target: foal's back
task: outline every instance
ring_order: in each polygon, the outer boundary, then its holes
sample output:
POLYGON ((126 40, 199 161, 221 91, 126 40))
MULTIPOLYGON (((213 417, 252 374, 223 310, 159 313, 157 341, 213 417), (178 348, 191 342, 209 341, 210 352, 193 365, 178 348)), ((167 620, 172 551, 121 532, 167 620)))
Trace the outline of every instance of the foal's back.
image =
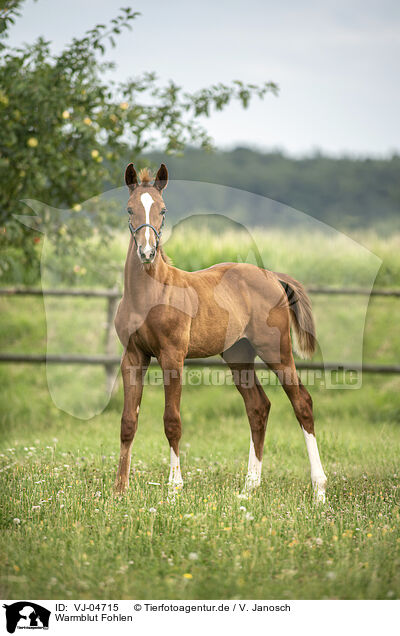
POLYGON ((270 331, 269 320, 286 331, 289 323, 288 304, 283 289, 274 273, 246 263, 222 263, 206 269, 194 272, 185 272, 178 270, 184 282, 192 291, 197 303, 197 310, 191 319, 190 338, 187 357, 200 357, 221 353, 242 338, 254 339, 256 344, 265 340, 265 334, 270 331))

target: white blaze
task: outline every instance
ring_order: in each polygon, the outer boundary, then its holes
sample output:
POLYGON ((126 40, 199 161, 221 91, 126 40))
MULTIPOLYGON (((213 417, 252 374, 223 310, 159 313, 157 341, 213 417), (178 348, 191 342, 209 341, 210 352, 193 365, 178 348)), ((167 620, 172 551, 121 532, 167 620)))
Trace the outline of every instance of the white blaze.
MULTIPOLYGON (((154 202, 150 194, 147 192, 141 195, 141 201, 145 210, 145 223, 150 225, 150 211, 151 207, 154 202)), ((146 244, 144 249, 144 253, 147 254, 151 251, 151 247, 149 243, 150 233, 150 228, 146 226, 145 232, 146 244)))
POLYGON ((245 485, 246 489, 250 490, 260 485, 261 481, 262 462, 257 457, 255 452, 254 443, 250 432, 250 446, 249 455, 248 468, 245 485))
POLYGON ((320 458, 316 439, 314 435, 308 432, 303 428, 302 428, 304 435, 309 458, 311 467, 311 478, 317 501, 325 502, 325 488, 327 479, 322 466, 320 458))
POLYGON ((170 465, 169 484, 174 487, 178 488, 183 486, 183 482, 181 474, 179 457, 176 455, 172 447, 170 449, 170 465))

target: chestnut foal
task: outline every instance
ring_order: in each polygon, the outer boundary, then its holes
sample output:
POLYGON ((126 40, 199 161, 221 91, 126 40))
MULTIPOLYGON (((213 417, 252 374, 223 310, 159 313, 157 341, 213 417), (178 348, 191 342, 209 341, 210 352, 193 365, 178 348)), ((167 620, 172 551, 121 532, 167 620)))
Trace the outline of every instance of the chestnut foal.
POLYGON ((163 372, 165 397, 164 426, 170 449, 169 489, 181 488, 183 484, 179 460, 179 441, 181 437, 180 405, 184 359, 222 355, 232 372, 235 384, 243 398, 251 430, 249 460, 245 488, 250 490, 260 485, 264 440, 270 403, 254 372, 254 359, 257 354, 277 375, 292 405, 303 432, 311 466, 311 478, 316 500, 325 501, 326 479, 319 456, 315 435, 311 396, 298 378, 292 353, 290 326, 295 334, 299 354, 309 356, 315 351, 315 331, 310 302, 301 284, 287 275, 274 273, 249 264, 222 263, 201 271, 187 272, 171 266, 159 243, 166 210, 162 195, 168 181, 167 167, 162 163, 152 184, 148 170, 142 170, 138 178, 133 164, 129 164, 124 175, 129 190, 128 211, 131 236, 124 272, 124 293, 116 315, 115 324, 118 335, 125 349, 121 364, 124 392, 124 404, 121 422, 121 447, 116 489, 120 494, 128 488, 132 442, 137 429, 144 377, 152 356, 156 357, 163 372))

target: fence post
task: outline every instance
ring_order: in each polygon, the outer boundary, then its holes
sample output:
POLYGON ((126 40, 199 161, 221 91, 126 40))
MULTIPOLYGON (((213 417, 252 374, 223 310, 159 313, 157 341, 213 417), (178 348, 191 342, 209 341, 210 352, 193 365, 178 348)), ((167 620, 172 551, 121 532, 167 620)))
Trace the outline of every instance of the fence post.
MULTIPOLYGON (((117 306, 118 300, 117 296, 109 296, 107 299, 107 314, 105 330, 105 351, 106 355, 115 355, 113 333, 113 322, 117 306)), ((104 364, 106 376, 106 389, 108 393, 111 393, 113 386, 114 368, 116 364, 110 363, 104 364)), ((111 290, 117 292, 117 289, 111 290)))

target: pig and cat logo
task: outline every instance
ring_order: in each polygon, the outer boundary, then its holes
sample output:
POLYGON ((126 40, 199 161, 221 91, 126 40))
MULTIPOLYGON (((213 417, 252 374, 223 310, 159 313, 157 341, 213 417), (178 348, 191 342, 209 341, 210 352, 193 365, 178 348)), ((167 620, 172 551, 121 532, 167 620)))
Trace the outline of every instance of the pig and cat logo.
POLYGON ((16 629, 48 629, 50 616, 51 612, 45 608, 35 603, 28 601, 21 601, 9 605, 5 604, 3 606, 6 611, 6 626, 8 633, 13 634, 16 629))

